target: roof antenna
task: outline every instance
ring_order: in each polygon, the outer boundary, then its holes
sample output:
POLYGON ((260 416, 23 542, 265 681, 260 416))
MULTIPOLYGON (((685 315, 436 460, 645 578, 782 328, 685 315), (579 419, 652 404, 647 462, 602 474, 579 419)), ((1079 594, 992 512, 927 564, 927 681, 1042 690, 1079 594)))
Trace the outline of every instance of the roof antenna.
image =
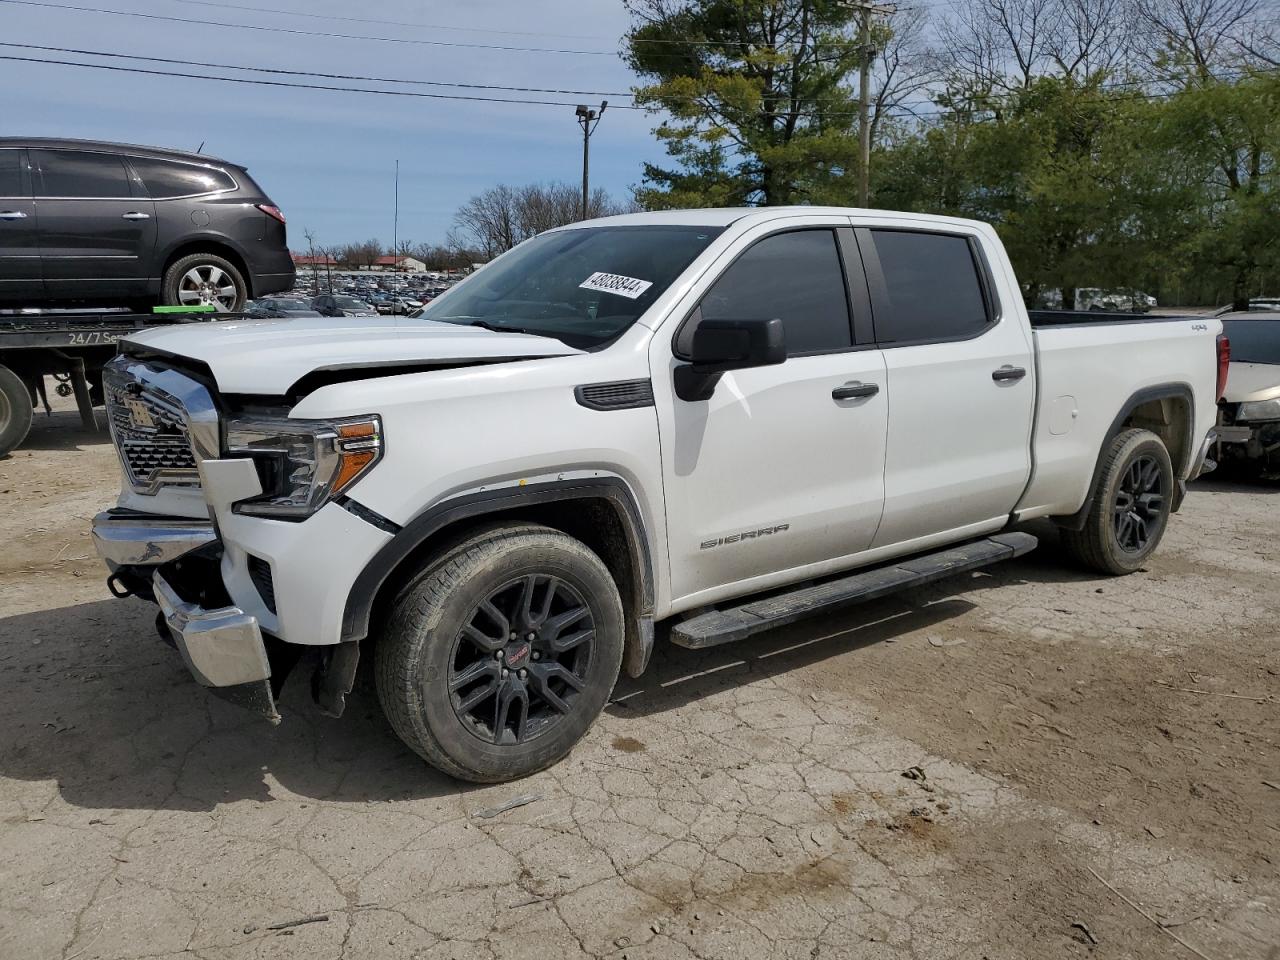
POLYGON ((202 140, 201 143, 195 152, 198 154, 202 153, 204 145, 205 145, 206 141, 202 140))

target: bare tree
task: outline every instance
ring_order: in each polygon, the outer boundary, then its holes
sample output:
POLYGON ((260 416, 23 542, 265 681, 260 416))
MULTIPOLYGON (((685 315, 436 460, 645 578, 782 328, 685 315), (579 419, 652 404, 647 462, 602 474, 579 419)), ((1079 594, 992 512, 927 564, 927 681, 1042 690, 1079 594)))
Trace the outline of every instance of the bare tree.
POLYGON ((872 67, 872 97, 871 138, 873 143, 878 142, 882 125, 894 116, 916 115, 915 106, 942 74, 939 55, 928 43, 928 16, 924 7, 912 7, 893 17, 891 35, 878 52, 872 67))
MULTIPOLYGON (((493 187, 473 197, 457 211, 454 218, 455 232, 450 241, 450 246, 478 248, 487 259, 496 256, 526 239, 544 231, 578 221, 580 217, 580 192, 577 186, 560 182, 513 188, 504 184, 493 187)), ((597 188, 588 199, 587 218, 606 216, 623 210, 612 202, 605 190, 597 188)))
POLYGON ((521 240, 516 192, 506 185, 498 185, 472 197, 456 213, 454 219, 455 225, 462 235, 475 243, 488 257, 492 257, 514 246, 521 240))
POLYGON ((1136 0, 1056 0, 1054 14, 1046 37, 1045 51, 1062 75, 1083 79, 1101 72, 1116 73, 1129 62, 1133 54, 1139 23, 1136 0))
POLYGON ((1260 24, 1247 29, 1239 41, 1240 48, 1245 59, 1265 68, 1280 68, 1280 31, 1270 25, 1276 21, 1265 21, 1266 29, 1260 24))
POLYGON ((943 30, 948 39, 947 50, 952 74, 965 89, 982 94, 1005 91, 1028 86, 1036 76, 1042 73, 1051 56, 1049 48, 1058 0, 959 0, 954 13, 943 19, 943 30))
POLYGON ((1167 75, 1171 66, 1175 72, 1186 70, 1201 81, 1211 78, 1221 68, 1238 60, 1243 44, 1257 25, 1261 0, 1137 0, 1138 14, 1152 34, 1155 43, 1148 52, 1149 61, 1158 72, 1167 75))
POLYGON ((372 267, 383 254, 383 244, 376 239, 370 239, 363 242, 348 244, 342 247, 341 255, 339 259, 343 262, 356 267, 372 267))

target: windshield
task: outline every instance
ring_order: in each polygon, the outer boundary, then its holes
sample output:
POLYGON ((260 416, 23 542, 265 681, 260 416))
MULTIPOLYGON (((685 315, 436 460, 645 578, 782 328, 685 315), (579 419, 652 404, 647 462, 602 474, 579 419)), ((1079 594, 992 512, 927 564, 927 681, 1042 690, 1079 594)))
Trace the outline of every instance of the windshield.
POLYGON ((1230 361, 1266 364, 1280 364, 1280 317, 1270 318, 1224 320, 1223 329, 1230 342, 1230 361))
POLYGON ((588 348, 607 343, 629 328, 723 229, 697 226, 657 225, 579 228, 540 235, 513 249, 458 287, 432 302, 421 314, 423 319, 514 330, 553 337, 575 347, 588 348))

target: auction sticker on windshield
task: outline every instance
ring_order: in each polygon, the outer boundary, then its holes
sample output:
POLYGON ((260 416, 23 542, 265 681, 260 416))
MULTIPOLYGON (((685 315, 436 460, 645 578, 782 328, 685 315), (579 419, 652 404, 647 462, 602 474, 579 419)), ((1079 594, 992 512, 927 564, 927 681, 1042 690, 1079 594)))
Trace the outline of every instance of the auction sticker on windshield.
POLYGON ((596 272, 579 285, 580 288, 615 294, 630 299, 636 299, 641 296, 652 286, 652 282, 604 272, 596 272))

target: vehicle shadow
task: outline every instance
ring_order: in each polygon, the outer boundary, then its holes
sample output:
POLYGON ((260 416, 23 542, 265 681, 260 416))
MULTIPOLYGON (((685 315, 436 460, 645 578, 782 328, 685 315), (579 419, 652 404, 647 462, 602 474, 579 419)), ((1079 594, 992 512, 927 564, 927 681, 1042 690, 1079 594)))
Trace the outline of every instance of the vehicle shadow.
MULTIPOLYGON (((330 801, 384 801, 461 796, 478 789, 432 770, 400 742, 381 714, 365 663, 341 721, 323 717, 310 700, 310 666, 304 661, 287 683, 279 704, 284 721, 274 727, 209 694, 194 683, 176 652, 159 640, 154 627, 154 607, 137 600, 105 600, 0 618, 0 724, 8 733, 0 742, 0 776, 22 781, 55 783, 63 801, 80 808, 206 811, 235 800, 269 801, 287 795, 330 801)), ((642 716, 679 708, 746 681, 773 676, 953 620, 976 607, 972 600, 955 596, 1015 582, 1093 579, 1053 563, 1025 558, 827 616, 814 618, 735 644, 694 652, 660 641, 650 668, 639 680, 620 679, 608 710, 617 717, 642 716)))
POLYGON ((97 431, 85 429, 76 411, 56 410, 49 414, 39 411, 35 414, 27 437, 15 453, 32 450, 51 451, 72 451, 111 442, 106 423, 106 415, 101 407, 95 411, 99 426, 97 431))
POLYGON ((308 798, 354 802, 429 798, 467 793, 469 787, 433 770, 403 746, 383 718, 371 689, 357 686, 340 721, 322 716, 310 700, 309 671, 303 663, 287 683, 279 706, 284 720, 277 727, 213 696, 194 683, 177 653, 159 639, 154 627, 154 607, 137 600, 106 600, 0 618, 0 724, 7 733, 0 741, 0 776, 19 780, 55 782, 63 801, 82 808, 208 811, 235 800, 271 801, 286 792, 308 798))
POLYGON ((1189 488, 1191 493, 1200 492, 1227 493, 1271 494, 1280 493, 1280 478, 1265 476, 1258 470, 1247 471, 1243 470, 1225 471, 1221 469, 1212 475, 1212 479, 1197 480, 1189 488))
POLYGON ((857 606, 841 613, 810 619, 738 642, 702 650, 690 650, 671 644, 661 630, 650 667, 639 679, 621 678, 606 711, 620 718, 652 715, 688 705, 745 682, 774 677, 840 655, 890 641, 903 634, 932 627, 960 616, 976 607, 969 601, 948 597, 921 604, 898 596, 857 606))

